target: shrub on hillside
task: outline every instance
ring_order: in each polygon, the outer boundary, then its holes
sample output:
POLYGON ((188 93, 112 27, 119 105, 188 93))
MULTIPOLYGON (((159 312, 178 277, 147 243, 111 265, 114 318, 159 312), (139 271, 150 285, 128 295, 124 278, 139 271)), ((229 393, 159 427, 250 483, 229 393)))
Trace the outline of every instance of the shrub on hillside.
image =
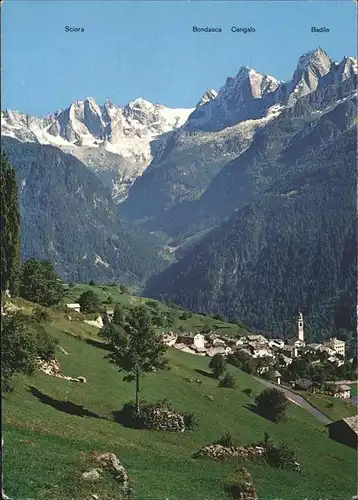
POLYGON ((41 323, 49 322, 51 320, 51 316, 49 312, 45 308, 38 306, 37 306, 33 309, 32 313, 32 317, 36 322, 41 323))
POLYGON ((59 343, 59 341, 51 336, 45 328, 39 325, 35 328, 36 334, 34 340, 35 347, 38 358, 39 356, 43 360, 47 361, 51 361, 55 357, 56 349, 59 343))
POLYGON ((225 447, 231 447, 236 446, 236 444, 230 432, 227 432, 226 434, 222 436, 219 440, 213 442, 214 445, 218 444, 225 447))
POLYGON ((249 398, 252 398, 253 396, 253 392, 251 388, 247 388, 242 391, 242 392, 246 394, 249 398))
POLYGON ((153 300, 148 300, 146 303, 148 306, 152 308, 157 310, 159 309, 159 305, 158 302, 157 302, 153 300))
POLYGON ((211 369, 215 378, 218 379, 225 372, 226 366, 226 361, 223 355, 219 354, 215 354, 211 359, 209 364, 209 368, 211 369))
POLYGON ((276 468, 281 468, 297 470, 298 464, 296 454, 294 449, 289 447, 285 442, 281 442, 276 443, 271 440, 267 433, 265 433, 264 441, 263 445, 265 449, 265 457, 268 463, 272 466, 276 468))
POLYGON ((275 422, 280 422, 286 417, 286 413, 288 401, 283 391, 275 388, 268 388, 263 391, 255 398, 256 406, 258 413, 275 422))
POLYGON ((82 293, 78 300, 79 304, 80 304, 81 312, 91 313, 98 312, 100 308, 100 301, 96 293, 91 290, 89 290, 83 293, 82 293))
POLYGON ((28 259, 22 267, 22 270, 20 284, 20 296, 25 299, 42 305, 48 307, 59 303, 66 293, 62 286, 51 262, 47 261, 39 261, 33 258, 28 259))
POLYGON ((2 335, 1 356, 2 381, 1 388, 2 392, 7 392, 12 390, 13 386, 13 377, 20 372, 31 376, 36 370, 38 357, 48 360, 53 358, 55 352, 56 344, 47 332, 38 325, 37 329, 22 313, 8 314, 3 319, 1 337, 2 335))
POLYGON ((184 420, 185 428, 189 430, 194 430, 198 428, 199 424, 199 422, 197 416, 193 413, 186 413, 182 416, 184 416, 184 420))
POLYGON ((176 321, 176 316, 174 311, 168 311, 165 316, 165 319, 167 327, 171 327, 175 325, 176 321))
POLYGON ((122 326, 124 325, 125 317, 124 311, 122 307, 118 304, 115 304, 114 308, 114 312, 113 316, 112 323, 118 325, 118 326, 122 326))
POLYGON ((121 294, 130 294, 131 292, 129 288, 129 287, 126 286, 122 284, 120 286, 119 284, 119 289, 121 294))
POLYGON ((89 281, 89 286, 96 286, 96 283, 92 280, 89 281))
POLYGON ((218 386, 221 387, 228 388, 232 388, 232 389, 236 388, 236 381, 234 375, 228 372, 226 372, 224 376, 219 380, 218 386))

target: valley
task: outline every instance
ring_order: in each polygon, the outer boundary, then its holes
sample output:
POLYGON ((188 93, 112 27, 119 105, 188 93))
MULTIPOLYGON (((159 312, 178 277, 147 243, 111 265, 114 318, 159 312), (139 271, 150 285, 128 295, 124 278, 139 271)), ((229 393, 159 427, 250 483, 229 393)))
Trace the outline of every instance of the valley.
POLYGON ((206 2, 121 2, 89 3, 84 10, 75 2, 26 7, 26 3, 6 2, 19 40, 5 26, 4 37, 12 57, 5 56, 4 107, 1 111, 1 351, 2 379, 2 500, 357 500, 357 385, 357 60, 347 39, 352 15, 340 26, 345 6, 331 3, 332 15, 321 2, 291 3, 256 3, 257 23, 244 4, 206 2), (22 38, 24 19, 31 19, 38 36, 22 38), (37 18, 58 23, 59 29, 36 31, 37 18), (327 47, 318 46, 318 37, 327 41, 327 47))

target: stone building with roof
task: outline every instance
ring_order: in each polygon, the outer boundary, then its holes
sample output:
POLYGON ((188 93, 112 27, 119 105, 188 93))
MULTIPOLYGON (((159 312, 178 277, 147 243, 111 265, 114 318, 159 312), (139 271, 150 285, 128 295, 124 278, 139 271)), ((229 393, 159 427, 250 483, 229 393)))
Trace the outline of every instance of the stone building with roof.
POLYGON ((353 416, 344 418, 340 420, 328 424, 328 433, 330 438, 335 440, 343 444, 357 448, 358 442, 358 414, 353 416))

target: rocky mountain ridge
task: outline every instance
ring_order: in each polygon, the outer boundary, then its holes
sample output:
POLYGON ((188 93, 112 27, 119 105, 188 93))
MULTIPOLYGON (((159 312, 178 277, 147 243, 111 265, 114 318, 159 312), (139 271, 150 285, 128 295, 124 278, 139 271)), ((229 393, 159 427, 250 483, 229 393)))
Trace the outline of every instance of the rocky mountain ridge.
POLYGON ((277 80, 269 75, 264 75, 246 66, 241 67, 235 78, 229 77, 214 97, 197 107, 185 124, 184 129, 190 131, 200 130, 215 131, 234 125, 240 121, 251 119, 257 119, 262 118, 272 111, 273 106, 277 109, 287 106, 291 106, 300 98, 318 89, 322 89, 332 84, 337 84, 357 73, 357 59, 352 57, 344 57, 340 63, 334 62, 322 48, 318 48, 302 55, 299 59, 291 80, 287 82, 277 80))
MULTIPOLYGON (((173 217, 165 224, 173 229, 173 219, 176 225, 181 217, 179 212, 187 212, 186 205, 204 197, 207 190, 213 191, 224 167, 232 161, 236 161, 249 149, 254 138, 268 128, 275 127, 276 122, 301 116, 302 125, 306 118, 310 121, 314 118, 313 114, 325 113, 340 100, 356 93, 357 59, 347 56, 339 63, 333 62, 326 52, 319 48, 300 57, 292 78, 289 82, 281 82, 268 75, 262 75, 246 67, 242 67, 235 78, 229 78, 218 92, 207 92, 183 126, 177 129, 158 150, 151 164, 142 175, 134 183, 129 192, 129 196, 119 208, 122 214, 133 219, 148 219, 151 229, 167 230, 162 225, 163 217, 168 219, 167 212, 173 211, 173 217), (149 194, 156 192, 155 199, 149 194)), ((225 205, 225 196, 220 190, 221 201, 225 205)))
POLYGON ((115 201, 121 201, 125 196, 128 188, 137 176, 141 174, 151 161, 156 142, 184 123, 192 110, 188 109, 171 109, 140 98, 130 102, 122 108, 108 100, 101 106, 92 98, 75 101, 68 107, 42 117, 33 117, 16 111, 6 110, 1 113, 1 135, 13 137, 23 142, 31 142, 56 146, 80 159, 100 177, 103 182, 113 189, 112 194, 115 201))
MULTIPOLYGON (((261 127, 261 122, 275 118, 286 106, 291 106, 301 97, 317 89, 341 82, 357 73, 357 58, 346 57, 339 63, 332 61, 323 49, 319 48, 305 54, 300 57, 290 82, 280 81, 269 75, 264 75, 245 66, 241 67, 235 78, 230 76, 219 90, 207 89, 194 109, 173 109, 138 98, 123 107, 113 104, 107 99, 101 106, 91 97, 73 102, 69 107, 41 117, 33 117, 17 111, 7 110, 1 112, 1 134, 18 139, 19 141, 53 145, 78 158, 97 175, 104 184, 111 189, 114 202, 121 202, 126 199, 130 188, 151 164, 156 167, 167 160, 172 151, 189 149, 185 146, 196 140, 201 145, 202 133, 204 144, 210 143, 212 149, 220 150, 221 159, 210 156, 210 160, 221 166, 222 160, 230 160, 247 147, 255 130, 261 127), (222 141, 223 133, 219 136, 205 137, 205 133, 227 131, 228 136, 234 135, 230 128, 247 122, 248 126, 240 127, 241 140, 236 144, 230 139, 222 141)), ((190 176, 191 167, 202 167, 204 162, 199 159, 185 169, 184 176, 190 176)), ((178 193, 172 193, 171 197, 187 197, 186 189, 179 188, 178 193)), ((212 173, 205 168, 209 181, 219 170, 215 167, 212 173)), ((193 194, 194 198, 203 191, 200 186, 193 194)))

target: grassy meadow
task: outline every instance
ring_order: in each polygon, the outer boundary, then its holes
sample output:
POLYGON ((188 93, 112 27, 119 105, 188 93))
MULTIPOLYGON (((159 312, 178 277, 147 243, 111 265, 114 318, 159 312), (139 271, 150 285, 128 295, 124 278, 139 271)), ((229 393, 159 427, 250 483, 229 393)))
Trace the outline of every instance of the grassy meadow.
MULTIPOLYGON (((244 464, 251 473, 260 500, 346 500, 356 493, 356 456, 354 450, 327 438, 327 429, 304 409, 290 403, 287 422, 274 424, 250 410, 250 399, 242 391, 249 387, 257 395, 264 387, 259 381, 235 368, 229 368, 236 378, 238 387, 234 389, 217 388, 217 383, 208 372, 208 359, 168 349, 171 370, 148 375, 143 378, 141 388, 142 398, 151 401, 167 398, 176 410, 195 413, 199 422, 199 429, 179 434, 128 428, 118 423, 116 413, 125 403, 134 399, 134 382, 125 382, 121 373, 104 358, 106 351, 98 340, 96 329, 79 321, 69 321, 62 312, 53 312, 53 322, 46 327, 69 355, 57 350, 62 370, 65 375, 86 377, 87 384, 79 384, 39 373, 32 377, 17 376, 15 391, 3 397, 3 434, 5 443, 3 456, 4 490, 12 499, 61 500, 88 500, 94 492, 101 500, 118 499, 116 481, 109 475, 96 484, 81 480, 81 473, 92 468, 90 452, 94 451, 114 452, 127 469, 134 487, 134 500, 224 500, 229 498, 224 488, 231 482, 239 463, 218 463, 209 459, 195 459, 191 456, 201 447, 219 438, 229 431, 239 444, 245 445, 262 439, 265 431, 275 440, 282 440, 295 448, 302 470, 298 472, 274 469, 262 461, 249 461, 244 464)), ((23 301, 21 305, 29 310, 31 306, 23 301)), ((209 320, 203 317, 203 323, 209 320)))
MULTIPOLYGON (((125 310, 135 305, 150 303, 156 303, 158 306, 158 312, 165 313, 171 313, 176 316, 175 325, 176 330, 182 327, 184 331, 198 332, 206 326, 222 334, 226 335, 237 334, 246 335, 250 332, 244 325, 240 326, 230 323, 218 320, 210 316, 192 313, 192 316, 185 319, 181 319, 181 315, 185 311, 179 308, 170 307, 159 301, 152 299, 145 298, 121 292, 118 286, 102 285, 96 285, 92 286, 85 284, 77 284, 68 290, 65 297, 62 301, 63 305, 67 303, 76 302, 81 294, 86 291, 91 290, 97 294, 101 302, 103 308, 113 308, 114 304, 118 302, 125 310), (109 297, 111 297, 111 303, 107 302, 109 297)), ((169 331, 175 327, 162 327, 157 330, 164 331, 169 331)))

